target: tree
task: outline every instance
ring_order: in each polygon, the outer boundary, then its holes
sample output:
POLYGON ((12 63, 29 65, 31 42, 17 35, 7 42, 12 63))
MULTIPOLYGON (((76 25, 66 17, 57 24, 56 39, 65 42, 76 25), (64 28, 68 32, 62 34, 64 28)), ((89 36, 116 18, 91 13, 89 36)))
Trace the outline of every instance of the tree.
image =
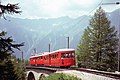
POLYGON ((14 50, 12 49, 16 49, 20 50, 20 47, 24 45, 24 43, 16 44, 11 37, 6 38, 5 36, 6 32, 4 32, 4 31, 0 33, 0 76, 2 76, 1 79, 4 80, 21 80, 22 76, 23 77, 25 78, 24 74, 23 76, 25 70, 23 69, 25 69, 23 65, 24 64, 18 64, 15 57, 12 57, 12 53, 14 53, 14 50))
POLYGON ((22 43, 18 44, 14 43, 13 39, 11 37, 5 38, 5 36, 6 32, 2 31, 0 34, 0 61, 1 61, 10 56, 14 51, 13 50, 14 48, 20 50, 20 47, 24 45, 24 43, 22 43))
POLYGON ((8 3, 7 5, 2 5, 0 1, 0 17, 2 17, 6 20, 5 16, 3 15, 6 14, 14 14, 14 13, 18 14, 19 12, 19 14, 23 11, 19 11, 20 7, 19 8, 18 4, 12 4, 8 3))
MULTIPOLYGON (((7 37, 5 36, 7 32, 2 31, 1 33, 0 31, 0 72, 1 80, 25 80, 25 75, 24 70, 25 72, 24 64, 20 63, 19 64, 15 57, 12 57, 13 54, 11 53, 14 53, 14 49, 16 49, 20 50, 20 47, 24 45, 24 43, 17 44, 13 41, 12 37, 7 37)), ((4 17, 2 18, 6 19, 4 15, 5 14, 12 14, 16 13, 17 14, 22 12, 17 10, 20 8, 18 6, 18 4, 12 4, 8 3, 6 6, 1 4, 0 2, 0 17, 4 17)))
POLYGON ((91 57, 90 49, 88 48, 90 48, 89 44, 90 40, 89 33, 87 29, 85 29, 84 33, 77 48, 77 52, 76 50, 77 56, 77 62, 78 60, 77 64, 78 62, 78 67, 82 67, 89 68, 89 66, 90 66, 92 62, 90 62, 91 60, 90 61, 91 57), (90 63, 90 64, 89 65, 89 63, 90 63), (87 65, 88 65, 88 66, 87 67, 87 65))
MULTIPOLYGON (((14 42, 12 38, 11 37, 5 38, 5 34, 8 33, 3 31, 1 32, 0 33, 0 61, 5 59, 6 57, 7 59, 7 56, 11 55, 11 54, 13 51, 14 53, 13 48, 15 48, 19 50, 21 49, 18 47, 25 45, 23 43, 19 44, 15 44, 12 42, 14 42)), ((2 17, 6 20, 5 16, 3 15, 6 14, 12 14, 16 13, 17 14, 22 12, 18 10, 20 9, 18 5, 19 4, 12 4, 8 3, 7 5, 2 5, 0 1, 0 17, 2 17)))
POLYGON ((5 58, 3 62, 2 60, 2 64, 0 64, 0 72, 1 80, 25 80, 26 78, 25 69, 24 64, 20 59, 19 62, 13 54, 10 58, 6 59, 5 58))
POLYGON ((13 61, 15 73, 17 74, 16 77, 17 75, 17 79, 15 80, 26 80, 25 68, 25 64, 24 61, 19 59, 20 58, 16 59, 16 57, 13 57, 13 61))
MULTIPOLYGON (((117 69, 117 52, 118 44, 117 31, 115 31, 115 27, 110 24, 111 23, 106 16, 105 12, 100 6, 99 9, 97 9, 94 15, 91 19, 89 23, 89 25, 87 29, 88 33, 89 31, 88 36, 89 36, 87 40, 89 41, 87 43, 89 47, 89 53, 83 53, 85 56, 85 54, 89 56, 90 58, 91 56, 90 63, 88 64, 92 64, 92 65, 88 67, 101 70, 109 70, 113 71, 117 69), (92 55, 89 55, 90 54, 92 55)), ((85 44, 83 43, 82 43, 83 45, 85 44)), ((79 46, 78 49, 80 49, 79 46)), ((78 51, 81 52, 81 50, 78 51)), ((80 54, 78 55, 83 55, 81 54, 80 54)), ((87 58, 86 60, 88 60, 87 58)), ((86 66, 88 66, 87 64, 86 66)))

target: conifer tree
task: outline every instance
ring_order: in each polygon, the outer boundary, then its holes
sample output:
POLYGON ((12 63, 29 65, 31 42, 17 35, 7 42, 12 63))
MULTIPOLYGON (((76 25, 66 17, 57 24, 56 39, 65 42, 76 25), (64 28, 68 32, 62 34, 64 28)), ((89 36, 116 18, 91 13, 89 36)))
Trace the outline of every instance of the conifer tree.
MULTIPOLYGON (((89 35, 88 42, 85 44, 89 44, 89 50, 87 50, 91 52, 87 53, 87 54, 89 57, 92 57, 90 61, 91 64, 93 64, 89 67, 92 68, 102 70, 108 70, 113 71, 117 69, 117 52, 118 44, 117 31, 115 31, 115 27, 110 25, 112 24, 111 23, 106 16, 106 14, 104 10, 100 7, 99 7, 92 18, 91 19, 89 23, 89 25, 87 29, 89 33, 88 35, 89 35), (90 54, 92 55, 89 55, 90 54)), ((79 52, 81 52, 80 49, 79 52)), ((78 55, 83 55, 81 54, 80 54, 78 55)), ((83 53, 85 54, 86 54, 86 53, 83 53)), ((86 66, 88 66, 87 64, 86 66)))
MULTIPOLYGON (((12 53, 14 53, 14 49, 16 49, 20 50, 20 47, 24 45, 24 43, 17 44, 13 41, 12 37, 7 37, 4 35, 8 32, 1 31, 3 32, 0 32, 0 76, 1 76, 0 80, 25 80, 25 73, 24 73, 25 71, 24 64, 20 63, 16 63, 18 62, 13 60, 17 59, 15 57, 14 59, 10 56, 12 56, 12 53)), ((11 14, 11 15, 16 13, 17 14, 22 12, 18 10, 20 9, 18 5, 19 4, 11 4, 9 3, 6 5, 1 4, 1 1, 0 4, 0 18, 3 17, 6 21, 5 14, 11 14)))
POLYGON ((89 41, 90 43, 89 33, 87 29, 85 29, 85 30, 82 37, 77 49, 77 55, 78 67, 86 67, 87 69, 88 65, 87 67, 88 63, 90 66, 92 64, 89 64, 91 62, 89 60, 91 59, 90 56, 91 55, 89 49, 89 41))
POLYGON ((16 14, 14 13, 18 14, 19 12, 19 14, 23 11, 19 11, 20 7, 19 8, 18 4, 11 4, 9 3, 6 5, 1 4, 1 1, 0 4, 0 17, 3 17, 6 21, 5 14, 16 14))
POLYGON ((5 36, 6 32, 2 31, 0 34, 0 61, 2 61, 8 57, 13 53, 14 53, 13 49, 17 49, 20 50, 20 47, 24 45, 24 43, 22 43, 18 44, 14 43, 13 39, 11 37, 7 37, 7 39, 5 36))

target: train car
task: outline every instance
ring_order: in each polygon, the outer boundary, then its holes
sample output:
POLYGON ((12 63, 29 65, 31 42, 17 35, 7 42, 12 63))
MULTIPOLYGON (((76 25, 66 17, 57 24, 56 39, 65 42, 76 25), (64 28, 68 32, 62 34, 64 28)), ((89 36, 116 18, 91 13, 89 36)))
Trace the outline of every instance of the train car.
POLYGON ((45 52, 41 55, 44 57, 43 64, 44 62, 44 66, 50 66, 51 63, 50 54, 49 52, 45 52))
POLYGON ((51 53, 51 66, 56 66, 57 67, 58 66, 59 68, 60 64, 59 66, 60 62, 59 53, 56 51, 52 52, 51 53))
POLYGON ((36 63, 34 63, 38 66, 43 66, 44 64, 44 56, 41 55, 37 55, 35 59, 36 59, 36 63))
POLYGON ((32 56, 30 58, 30 65, 42 65, 46 66, 59 67, 69 67, 73 65, 75 65, 75 50, 73 49, 61 49, 51 52, 44 52, 44 53, 40 55, 32 56))
POLYGON ((35 66, 36 64, 36 57, 37 56, 33 55, 30 57, 30 65, 35 66))
POLYGON ((30 65, 35 66, 40 66, 44 65, 44 61, 43 63, 44 59, 44 56, 40 55, 32 55, 30 58, 30 65))
POLYGON ((51 53, 51 66, 62 67, 69 67, 73 65, 75 65, 75 50, 73 49, 60 49, 51 53))

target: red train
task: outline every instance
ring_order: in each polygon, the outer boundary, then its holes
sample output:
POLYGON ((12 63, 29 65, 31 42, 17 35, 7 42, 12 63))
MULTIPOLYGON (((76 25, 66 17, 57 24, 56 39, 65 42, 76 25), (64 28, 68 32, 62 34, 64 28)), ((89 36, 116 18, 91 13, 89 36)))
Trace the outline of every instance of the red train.
POLYGON ((69 67, 73 65, 75 65, 75 50, 73 49, 61 49, 51 52, 46 52, 40 55, 35 55, 30 57, 30 65, 38 66, 38 65, 42 66, 46 66, 59 67, 69 67))

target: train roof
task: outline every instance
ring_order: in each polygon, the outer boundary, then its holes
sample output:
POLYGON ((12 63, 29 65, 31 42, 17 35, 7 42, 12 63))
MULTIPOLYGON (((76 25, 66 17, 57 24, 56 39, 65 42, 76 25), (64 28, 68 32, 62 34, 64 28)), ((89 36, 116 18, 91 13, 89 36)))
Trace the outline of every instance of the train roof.
POLYGON ((38 53, 40 54, 31 55, 30 58, 38 57, 39 56, 43 56, 41 54, 43 53, 38 53))
POLYGON ((45 52, 41 54, 37 55, 34 55, 29 58, 39 57, 37 56, 42 56, 54 53, 54 52, 58 52, 67 51, 74 51, 76 49, 70 49, 64 48, 66 49, 59 49, 55 51, 49 52, 45 52))
POLYGON ((55 50, 60 52, 63 51, 74 51, 76 49, 70 49, 67 48, 63 49, 55 50))
POLYGON ((50 52, 43 52, 45 53, 41 54, 42 56, 50 54, 50 52))
POLYGON ((49 53, 59 52, 68 51, 74 51, 76 49, 70 49, 64 48, 66 49, 59 49, 55 51, 49 53))

